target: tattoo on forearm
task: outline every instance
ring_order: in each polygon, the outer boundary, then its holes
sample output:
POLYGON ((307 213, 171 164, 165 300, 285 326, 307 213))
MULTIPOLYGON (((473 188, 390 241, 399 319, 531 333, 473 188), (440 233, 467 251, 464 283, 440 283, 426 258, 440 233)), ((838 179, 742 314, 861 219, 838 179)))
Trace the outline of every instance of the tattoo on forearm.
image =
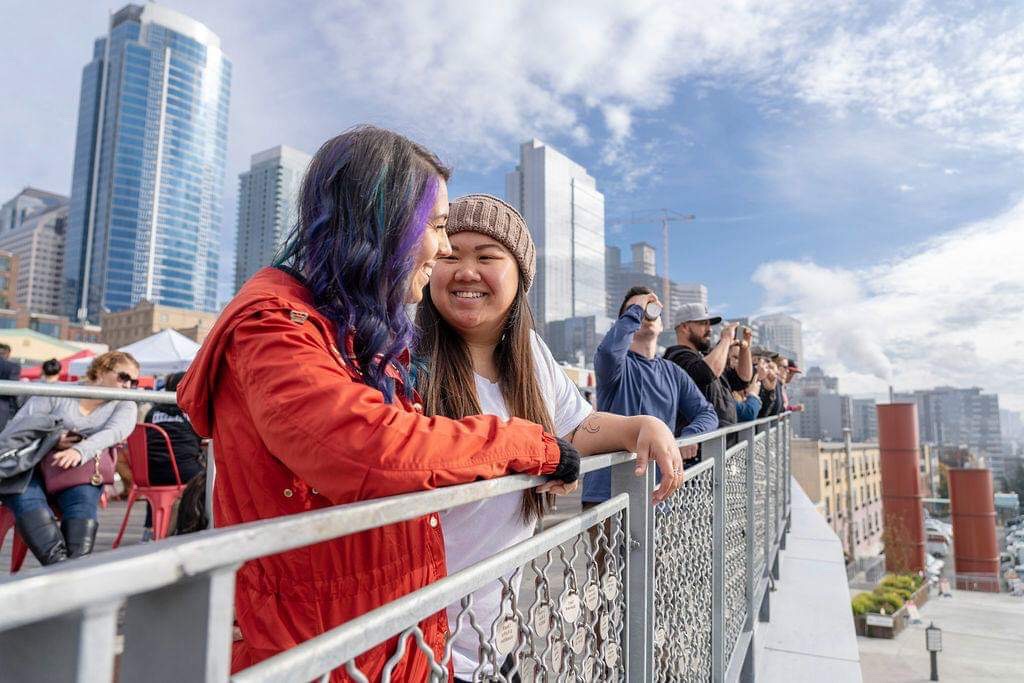
POLYGON ((590 416, 577 428, 582 429, 586 432, 591 434, 595 434, 599 433, 601 429, 600 422, 600 418, 597 416, 590 416))

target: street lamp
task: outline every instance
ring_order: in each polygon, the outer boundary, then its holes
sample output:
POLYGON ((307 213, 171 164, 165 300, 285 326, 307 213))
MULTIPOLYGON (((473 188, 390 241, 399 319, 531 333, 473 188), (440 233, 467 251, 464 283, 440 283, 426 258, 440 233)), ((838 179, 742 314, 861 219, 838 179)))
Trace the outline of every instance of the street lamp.
POLYGON ((931 670, 930 681, 939 681, 937 667, 937 653, 942 650, 942 642, 941 638, 942 632, 940 628, 934 626, 933 621, 926 629, 926 649, 930 652, 931 670))

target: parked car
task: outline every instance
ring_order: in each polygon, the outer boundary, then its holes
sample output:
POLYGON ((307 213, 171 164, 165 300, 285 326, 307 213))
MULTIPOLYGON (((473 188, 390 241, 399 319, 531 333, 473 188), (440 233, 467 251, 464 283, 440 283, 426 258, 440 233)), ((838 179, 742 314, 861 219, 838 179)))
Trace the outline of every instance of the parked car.
POLYGON ((926 541, 926 551, 931 555, 943 558, 949 555, 951 543, 948 537, 943 534, 929 532, 926 541))
POLYGON ((938 559, 930 554, 926 554, 926 572, 929 576, 936 577, 940 575, 945 564, 943 560, 938 559))
POLYGON ((925 519, 925 527, 926 531, 940 533, 951 538, 953 534, 952 525, 937 519, 929 517, 925 519))

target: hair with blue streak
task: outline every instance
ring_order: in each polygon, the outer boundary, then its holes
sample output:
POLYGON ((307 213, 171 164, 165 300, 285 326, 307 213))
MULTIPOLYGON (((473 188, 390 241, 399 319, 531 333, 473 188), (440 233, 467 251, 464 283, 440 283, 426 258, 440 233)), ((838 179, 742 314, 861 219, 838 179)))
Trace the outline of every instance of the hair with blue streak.
POLYGON ((414 326, 405 310, 409 284, 415 265, 415 254, 431 216, 441 179, 448 180, 450 172, 433 153, 399 134, 372 126, 359 126, 325 142, 312 159, 300 190, 298 219, 275 263, 292 267, 304 277, 318 310, 335 323, 339 347, 347 361, 359 367, 365 383, 381 391, 389 402, 394 399, 395 382, 385 374, 389 364, 398 368, 407 392, 411 391, 406 368, 395 360, 412 343, 414 326), (350 332, 354 337, 354 353, 350 352, 345 341, 350 332))

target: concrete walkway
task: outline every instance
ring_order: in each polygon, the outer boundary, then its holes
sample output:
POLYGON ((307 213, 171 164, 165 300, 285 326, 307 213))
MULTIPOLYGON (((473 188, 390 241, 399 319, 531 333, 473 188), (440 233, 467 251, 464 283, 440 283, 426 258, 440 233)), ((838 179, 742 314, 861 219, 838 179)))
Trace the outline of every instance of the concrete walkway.
POLYGON ((931 621, 942 630, 943 651, 939 655, 938 667, 939 679, 944 682, 967 683, 1005 681, 1019 683, 1024 680, 1024 599, 1003 594, 976 593, 965 591, 953 591, 953 598, 940 598, 933 595, 921 609, 922 624, 909 626, 894 640, 858 637, 864 681, 868 683, 896 683, 928 681, 930 674, 929 655, 925 648, 925 629, 931 621))
POLYGON ((830 683, 860 683, 862 676, 841 542, 794 479, 792 485, 792 522, 785 550, 781 552, 780 579, 770 600, 770 622, 760 624, 755 636, 759 648, 756 655, 759 681, 794 683, 806 681, 826 681, 830 683))

